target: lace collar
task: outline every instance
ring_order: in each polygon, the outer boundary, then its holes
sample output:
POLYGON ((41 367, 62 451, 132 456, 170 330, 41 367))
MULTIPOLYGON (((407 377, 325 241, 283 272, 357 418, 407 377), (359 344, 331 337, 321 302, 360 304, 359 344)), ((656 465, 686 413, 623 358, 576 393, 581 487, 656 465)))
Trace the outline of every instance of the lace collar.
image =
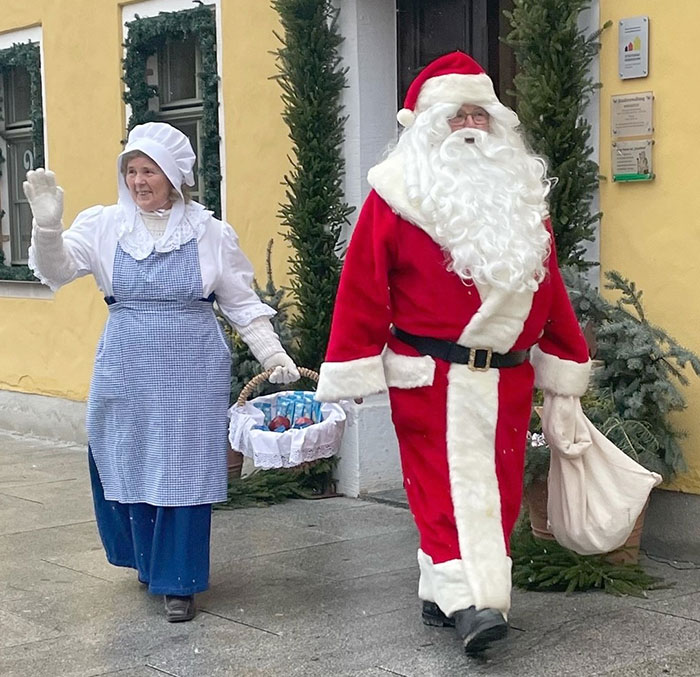
POLYGON ((146 258, 154 251, 165 253, 178 249, 195 237, 198 241, 204 233, 206 224, 212 213, 197 202, 191 202, 186 205, 180 202, 173 207, 164 235, 158 239, 154 240, 137 211, 121 209, 117 232, 118 241, 123 250, 136 260, 142 260, 146 258))

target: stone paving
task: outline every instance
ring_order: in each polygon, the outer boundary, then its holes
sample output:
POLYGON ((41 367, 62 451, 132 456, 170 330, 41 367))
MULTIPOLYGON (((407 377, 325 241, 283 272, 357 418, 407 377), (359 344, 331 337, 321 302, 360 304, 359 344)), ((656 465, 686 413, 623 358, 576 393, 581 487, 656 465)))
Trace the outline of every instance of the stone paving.
POLYGON ((157 677, 276 676, 437 677, 459 675, 640 677, 661 675, 700 676, 700 568, 692 563, 643 561, 648 570, 675 584, 673 588, 650 592, 648 599, 618 598, 601 593, 566 595, 514 591, 510 638, 478 660, 465 657, 452 630, 426 627, 420 622, 417 598, 416 533, 408 510, 393 504, 344 498, 290 502, 276 507, 214 512, 211 589, 197 597, 201 613, 189 624, 168 624, 162 616, 162 599, 148 596, 133 572, 106 564, 93 519, 84 449, 0 432, 0 677, 157 677))

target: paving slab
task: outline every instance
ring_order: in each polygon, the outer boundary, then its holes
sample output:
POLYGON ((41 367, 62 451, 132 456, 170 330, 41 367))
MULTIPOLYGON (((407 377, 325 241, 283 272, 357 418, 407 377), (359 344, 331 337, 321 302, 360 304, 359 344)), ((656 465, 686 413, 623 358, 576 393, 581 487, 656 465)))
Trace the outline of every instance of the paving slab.
POLYGON ((514 590, 509 639, 477 659, 466 657, 453 630, 423 626, 417 596, 416 530, 400 493, 371 501, 342 498, 292 501, 267 508, 213 512, 211 588, 197 597, 200 612, 190 624, 169 624, 163 619, 162 598, 149 596, 132 571, 107 564, 93 519, 85 449, 0 433, 0 676, 5 677, 182 677, 255 676, 440 677, 484 675, 491 677, 638 677, 665 675, 700 676, 700 570, 696 564, 644 557, 643 564, 650 573, 664 577, 673 587, 649 592, 647 598, 618 597, 592 592, 570 595, 514 590))

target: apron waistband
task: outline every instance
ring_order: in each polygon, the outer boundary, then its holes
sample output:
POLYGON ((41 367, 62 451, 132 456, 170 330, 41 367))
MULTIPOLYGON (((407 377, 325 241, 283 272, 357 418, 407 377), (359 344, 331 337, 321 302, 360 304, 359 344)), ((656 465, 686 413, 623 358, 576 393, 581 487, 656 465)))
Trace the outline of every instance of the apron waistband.
MULTIPOLYGON (((199 301, 205 302, 212 303, 216 300, 215 294, 213 291, 209 296, 200 298, 199 301)), ((104 299, 105 302, 108 306, 117 303, 116 297, 112 296, 105 296, 104 299)), ((159 302, 154 302, 157 303, 159 302)))

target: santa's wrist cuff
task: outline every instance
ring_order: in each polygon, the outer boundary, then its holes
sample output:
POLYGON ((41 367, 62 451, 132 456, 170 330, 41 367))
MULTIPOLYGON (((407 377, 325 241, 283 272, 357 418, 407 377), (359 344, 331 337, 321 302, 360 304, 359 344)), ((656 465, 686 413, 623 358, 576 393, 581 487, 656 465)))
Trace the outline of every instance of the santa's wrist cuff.
POLYGON ((588 387, 591 365, 591 361, 580 363, 570 360, 563 359, 551 354, 542 351, 536 344, 532 349, 530 358, 535 374, 535 387, 551 392, 558 395, 581 397, 585 393, 588 387))
POLYGON ((360 398, 386 391, 387 387, 381 354, 342 362, 324 362, 320 367, 318 384, 316 390, 316 400, 333 402, 343 399, 360 398))

